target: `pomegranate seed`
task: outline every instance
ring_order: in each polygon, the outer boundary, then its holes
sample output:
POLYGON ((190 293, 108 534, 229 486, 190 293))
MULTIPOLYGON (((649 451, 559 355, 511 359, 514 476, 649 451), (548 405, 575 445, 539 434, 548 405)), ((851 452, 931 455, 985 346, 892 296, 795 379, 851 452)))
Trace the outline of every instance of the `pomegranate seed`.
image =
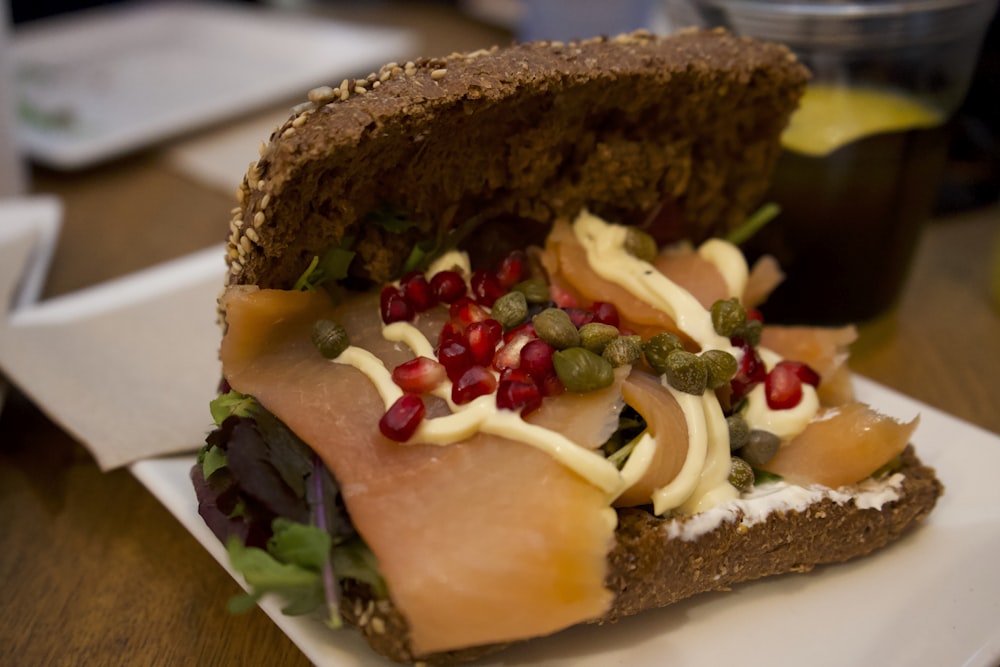
POLYGON ((586 310, 570 307, 564 309, 569 316, 571 321, 578 329, 588 323, 594 321, 595 317, 593 312, 586 310))
POLYGON ((392 378, 395 383, 406 392, 419 394, 430 392, 442 383, 447 377, 445 367, 440 363, 427 357, 420 356, 399 365, 392 372, 392 378))
POLYGON ((466 286, 461 274, 455 271, 448 270, 436 273, 430 280, 430 285, 433 293, 439 302, 448 303, 453 303, 462 297, 466 295, 466 286))
POLYGON ((496 277, 500 285, 507 290, 526 279, 527 275, 526 269, 527 261, 527 255, 523 251, 515 250, 510 253, 501 260, 496 272, 496 277))
POLYGON ((591 304, 591 309, 594 315, 594 320, 600 323, 616 327, 620 327, 620 317, 617 308, 612 304, 608 302, 602 302, 598 301, 591 304))
POLYGON ((765 381, 765 393, 768 406, 774 410, 781 410, 795 407, 802 399, 802 382, 796 374, 796 370, 792 366, 777 364, 767 375, 765 381))
POLYGON ((534 383, 535 381, 529 373, 523 369, 517 368, 505 368, 500 375, 500 382, 508 381, 509 382, 534 383))
POLYGON ((462 373, 452 386, 452 400, 457 404, 466 404, 479 397, 494 392, 497 387, 496 377, 488 370, 480 366, 471 366, 462 373))
POLYGON ((746 308, 746 314, 747 320, 754 320, 762 322, 764 320, 762 312, 760 310, 751 308, 746 308))
POLYGON ((497 391, 497 407, 501 409, 520 410, 523 416, 540 408, 542 401, 542 397, 539 387, 533 382, 525 382, 505 380, 500 380, 497 391))
POLYGON ((500 284, 495 274, 482 270, 478 270, 473 273, 470 282, 471 290, 475 298, 476 302, 486 307, 492 307, 496 300, 508 291, 500 284))
POLYGON ((565 308, 575 307, 578 305, 575 297, 568 291, 554 284, 550 286, 550 297, 552 301, 556 303, 558 307, 565 308))
POLYGON ((481 306, 467 296, 463 296, 450 305, 449 311, 451 318, 464 327, 474 322, 484 320, 489 318, 489 313, 481 306))
POLYGON ((817 372, 805 363, 796 361, 784 360, 775 365, 782 367, 791 369, 799 380, 814 387, 818 387, 821 378, 817 372))
POLYGON ((447 343, 456 341, 461 342, 465 342, 465 337, 461 326, 453 321, 447 321, 444 325, 438 339, 438 350, 447 343))
POLYGON ((735 402, 747 395, 756 385, 765 380, 766 374, 766 367, 755 349, 748 343, 737 338, 733 340, 734 345, 741 348, 743 352, 739 361, 737 373, 731 382, 731 386, 733 394, 732 399, 735 402))
POLYGON ((495 320, 490 318, 478 322, 474 322, 467 327, 466 334, 471 354, 475 363, 482 366, 489 366, 494 358, 497 344, 501 341, 503 334, 502 324, 495 320))
POLYGON ((438 351, 438 361, 444 366, 448 378, 454 382, 470 367, 473 365, 473 357, 466 343, 461 340, 453 340, 441 345, 438 351))
POLYGON ((505 332, 503 338, 504 342, 508 343, 515 338, 523 334, 528 336, 529 339, 537 337, 533 322, 529 321, 505 332))
POLYGON ((565 391, 565 387, 559 379, 554 369, 539 380, 536 381, 543 397, 555 396, 561 394, 565 391))
POLYGON ((521 362, 521 353, 524 346, 529 342, 537 339, 533 334, 522 328, 518 333, 509 339, 497 352, 493 361, 493 367, 497 370, 501 372, 507 369, 518 368, 521 362))
POLYGON ((401 321, 411 321, 415 315, 414 309, 404 296, 401 290, 388 284, 388 286, 384 287, 380 295, 380 310, 382 319, 384 323, 388 324, 401 321))
POLYGON ((521 345, 508 343, 500 347, 495 356, 492 365, 495 370, 502 372, 512 369, 516 369, 520 362, 520 351, 519 347, 528 340, 526 339, 522 341, 517 341, 521 345))
POLYGON ((392 440, 402 442, 408 440, 414 433, 425 414, 426 409, 420 397, 413 394, 405 394, 398 399, 393 404, 382 417, 379 422, 379 429, 384 436, 392 440))
POLYGON ((437 298, 432 289, 424 274, 419 272, 412 272, 401 280, 400 287, 406 299, 413 307, 416 312, 423 312, 428 310, 437 304, 437 298))
POLYGON ((520 362, 518 366, 526 371, 538 382, 553 370, 553 360, 554 348, 548 343, 541 339, 534 339, 527 342, 522 348, 520 354, 520 362))

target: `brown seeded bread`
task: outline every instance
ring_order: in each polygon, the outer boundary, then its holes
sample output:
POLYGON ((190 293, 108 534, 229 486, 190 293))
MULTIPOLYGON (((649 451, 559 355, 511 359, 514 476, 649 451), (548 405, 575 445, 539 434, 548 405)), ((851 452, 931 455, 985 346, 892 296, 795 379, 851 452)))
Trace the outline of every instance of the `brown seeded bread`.
MULTIPOLYGON (((932 470, 921 463, 911 447, 904 452, 899 472, 905 475, 897 500, 885 504, 879 509, 859 509, 852 500, 840 504, 828 498, 812 504, 805 511, 774 512, 766 521, 744 528, 736 518, 691 542, 669 537, 663 526, 670 520, 655 516, 641 508, 620 509, 615 546, 609 555, 608 588, 615 593, 614 603, 600 623, 609 622, 711 591, 726 591, 743 582, 774 575, 807 572, 820 565, 842 562, 866 555, 898 539, 930 513, 944 489, 932 470)), ((472 660, 504 648, 503 644, 425 656, 414 655, 409 647, 406 622, 388 600, 373 600, 367 588, 356 586, 347 588, 343 609, 345 620, 358 627, 375 652, 402 663, 451 664, 472 660)))
POLYGON ((704 238, 739 224, 764 194, 778 151, 778 138, 809 76, 785 47, 751 41, 715 31, 687 33, 664 39, 640 33, 577 43, 535 43, 387 66, 366 78, 311 92, 310 99, 274 133, 239 189, 228 251, 230 282, 288 288, 316 254, 350 236, 361 259, 351 264, 358 277, 381 282, 394 276, 417 238, 426 238, 432 226, 452 227, 476 214, 487 220, 513 216, 547 224, 558 216, 573 217, 584 205, 612 222, 637 223, 663 203, 678 215, 689 238, 704 238), (363 221, 382 204, 401 209, 425 224, 407 234, 391 234, 363 221))
MULTIPOLYGON (((353 278, 378 282, 394 277, 414 242, 438 228, 452 228, 471 217, 527 219, 540 227, 587 207, 611 221, 635 223, 662 205, 691 239, 703 238, 737 226, 764 194, 778 151, 778 138, 809 76, 784 47, 750 41, 715 31, 687 33, 667 39, 640 34, 568 44, 542 43, 386 66, 367 78, 316 91, 265 144, 239 190, 228 251, 229 282, 288 288, 315 255, 351 236, 360 259, 352 264, 353 278), (382 204, 410 213, 422 225, 406 234, 389 234, 365 219, 382 204)), ((694 542, 667 539, 662 520, 640 509, 621 511, 606 584, 617 596, 604 622, 745 581, 861 556, 895 539, 930 511, 942 489, 933 473, 907 452, 901 498, 876 511, 824 500, 802 513, 777 514, 748 530, 729 522, 694 542)), ((502 647, 491 646, 432 656, 415 656, 409 648, 407 624, 389 600, 374 600, 366 587, 353 583, 343 593, 343 613, 379 653, 399 662, 447 663, 472 659, 502 647)))

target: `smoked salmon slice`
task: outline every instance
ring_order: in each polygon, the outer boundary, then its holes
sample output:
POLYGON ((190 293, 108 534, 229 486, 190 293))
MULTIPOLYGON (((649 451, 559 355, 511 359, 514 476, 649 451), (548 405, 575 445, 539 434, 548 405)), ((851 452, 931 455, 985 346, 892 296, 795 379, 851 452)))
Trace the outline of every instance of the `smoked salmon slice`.
POLYGON ((646 339, 659 332, 671 332, 690 342, 689 337, 678 328, 676 323, 670 315, 646 303, 621 286, 600 277, 591 268, 588 262, 585 249, 575 237, 571 226, 566 221, 557 221, 550 232, 542 257, 542 263, 548 272, 550 282, 567 288, 585 301, 584 305, 597 301, 614 302, 622 321, 622 326, 646 339))
POLYGON ((818 484, 832 488, 854 484, 870 476, 904 450, 918 423, 918 418, 903 424, 861 403, 853 402, 820 413, 800 434, 783 445, 774 458, 763 467, 768 471, 780 475, 789 483, 805 486, 818 484))
POLYGON ((662 386, 659 379, 641 371, 633 371, 623 386, 624 399, 646 420, 647 430, 656 443, 648 466, 642 476, 637 480, 616 499, 615 505, 621 507, 647 505, 656 490, 665 486, 675 478, 682 468, 688 453, 688 428, 683 410, 671 393, 662 386))
POLYGON ((846 364, 849 354, 849 346, 858 338, 855 326, 827 327, 768 325, 763 328, 761 345, 785 358, 806 363, 819 374, 821 379, 817 392, 822 406, 832 406, 847 403, 853 399, 853 389, 848 368, 846 364))
POLYGON ((721 273, 715 265, 692 249, 672 250, 668 249, 660 252, 653 264, 662 274, 691 293, 705 309, 709 309, 716 300, 730 298, 727 285, 721 273))
MULTIPOLYGON (((224 373, 233 389, 251 395, 314 448, 336 478, 355 527, 374 553, 394 603, 408 620, 414 650, 427 653, 543 635, 603 615, 613 598, 604 586, 607 553, 613 543, 616 519, 606 494, 535 448, 499 437, 482 435, 452 446, 402 445, 383 438, 376 427, 385 405, 367 377, 353 367, 325 360, 313 347, 309 337, 314 320, 341 316, 323 292, 291 292, 235 287, 223 295, 227 328, 221 350, 224 373)), ((341 319, 354 340, 371 341, 379 326, 377 309, 369 308, 370 318, 341 319)))

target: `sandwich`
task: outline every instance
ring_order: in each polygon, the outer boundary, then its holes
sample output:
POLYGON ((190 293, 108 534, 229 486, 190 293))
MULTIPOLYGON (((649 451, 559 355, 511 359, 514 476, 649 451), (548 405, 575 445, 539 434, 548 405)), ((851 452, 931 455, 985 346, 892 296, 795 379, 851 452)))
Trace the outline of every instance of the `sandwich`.
POLYGON ((239 188, 227 252, 228 274, 219 302, 223 380, 211 410, 216 422, 191 473, 201 512, 250 588, 234 609, 277 593, 289 614, 317 614, 332 626, 353 625, 376 652, 403 664, 444 664, 465 661, 581 623, 597 625, 745 582, 862 557, 904 536, 932 510, 943 486, 908 444, 917 421, 902 423, 854 400, 845 361, 855 330, 768 325, 758 309, 782 274, 767 257, 749 267, 737 244, 757 222, 782 133, 809 76, 787 48, 714 31, 689 31, 663 38, 643 32, 566 43, 540 42, 388 65, 367 77, 315 90, 271 136, 239 188))

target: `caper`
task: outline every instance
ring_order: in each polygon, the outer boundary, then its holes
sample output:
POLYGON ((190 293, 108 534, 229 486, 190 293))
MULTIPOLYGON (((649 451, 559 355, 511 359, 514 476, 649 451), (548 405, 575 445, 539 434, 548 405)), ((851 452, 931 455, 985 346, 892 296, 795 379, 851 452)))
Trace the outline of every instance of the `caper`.
POLYGON ((730 381, 737 374, 738 366, 736 359, 730 354, 722 350, 710 349, 705 351, 700 355, 706 366, 708 371, 708 376, 707 385, 709 389, 717 389, 730 381))
POLYGON ((346 329, 338 323, 325 319, 315 321, 311 338, 313 343, 324 358, 335 359, 351 344, 346 329))
POLYGON ((549 308, 558 307, 554 301, 549 300, 541 303, 529 303, 528 312, 528 319, 533 319, 535 315, 549 308))
POLYGON ((558 350, 580 346, 580 333, 566 312, 559 308, 547 308, 533 317, 532 321, 536 332, 540 338, 558 350))
POLYGON ((746 445, 749 440, 750 430, 748 423, 740 414, 733 414, 726 418, 729 433, 730 449, 734 451, 738 450, 746 445))
POLYGON ((579 329, 580 341, 581 346, 597 354, 602 354, 608 343, 619 337, 619 332, 617 328, 611 325, 597 322, 591 322, 584 325, 579 329))
POLYGON ((624 248, 627 253, 641 260, 652 263, 655 260, 658 253, 658 248, 656 242, 650 234, 636 227, 627 227, 624 243, 624 248))
POLYGON ((711 308, 711 317, 714 328, 719 335, 727 337, 732 337, 735 333, 738 327, 746 321, 746 311, 735 297, 727 300, 718 300, 714 302, 711 308))
POLYGON ((597 390, 610 386, 614 380, 614 372, 611 364, 601 357, 581 347, 569 347, 571 348, 556 351, 553 355, 553 364, 557 375, 566 389, 570 391, 583 393, 597 390))
POLYGON ((518 291, 511 291, 497 299, 492 306, 491 316, 499 322, 506 330, 517 326, 521 324, 526 320, 528 311, 527 302, 524 294, 518 291))
POLYGON ((550 296, 549 286, 544 280, 536 278, 526 280, 514 285, 513 290, 522 293, 528 303, 543 303, 549 300, 550 296))
POLYGON ((672 350, 683 349, 683 344, 679 337, 672 333, 665 332, 654 335, 643 344, 643 350, 648 364, 656 373, 661 375, 666 372, 667 364, 667 357, 672 350))
POLYGON ((731 460, 730 472, 728 481, 734 487, 741 492, 750 490, 753 486, 755 481, 755 475, 752 466, 741 458, 733 456, 731 460))
POLYGON ((763 325, 760 320, 752 319, 747 319, 736 328, 732 335, 741 338, 752 346, 756 347, 760 342, 762 333, 763 325))
POLYGON ((703 360, 696 354, 681 349, 671 351, 667 357, 667 368, 664 375, 671 387, 678 390, 689 394, 700 395, 706 392, 708 373, 707 367, 703 360))
POLYGON ((748 441, 740 450, 740 456, 753 466, 760 467, 768 463, 775 455, 780 447, 781 441, 779 437, 771 432, 759 429, 753 429, 749 434, 748 441))
POLYGON ((641 338, 635 334, 630 336, 619 336, 608 343, 601 354, 602 357, 610 363, 614 367, 618 367, 628 365, 635 365, 642 357, 642 353, 641 338))

